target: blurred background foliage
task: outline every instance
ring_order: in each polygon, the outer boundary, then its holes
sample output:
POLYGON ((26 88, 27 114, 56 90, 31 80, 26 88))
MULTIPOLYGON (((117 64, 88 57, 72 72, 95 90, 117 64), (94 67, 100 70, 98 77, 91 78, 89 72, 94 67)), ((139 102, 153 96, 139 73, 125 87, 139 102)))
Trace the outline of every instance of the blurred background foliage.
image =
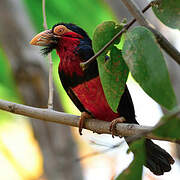
MULTIPOLYGON (((105 20, 114 19, 113 15, 112 17, 112 12, 105 2, 102 0, 93 0, 89 1, 75 0, 77 1, 69 0, 62 0, 64 1, 56 0, 47 1, 49 0, 46 1, 46 8, 47 22, 50 29, 54 24, 55 24, 59 22, 71 22, 83 27, 90 35, 91 37, 95 27, 100 23, 105 20)), ((43 20, 42 13, 42 4, 41 0, 33 1, 24 0, 24 1, 33 21, 34 24, 36 28, 39 31, 43 29, 43 25, 42 20, 43 20)))
MULTIPOLYGON (((33 130, 28 122, 26 118, 10 114, 0 110, 0 165, 1 169, 0 178, 4 180, 21 179, 27 180, 28 179, 39 179, 43 173, 42 156, 39 147, 33 134, 33 130), (27 157, 29 158, 27 163, 27 157)), ((75 1, 71 0, 46 0, 46 11, 48 27, 51 28, 55 24, 59 22, 71 22, 83 27, 88 33, 92 38, 93 31, 98 24, 105 20, 110 20, 115 19, 111 10, 106 3, 102 0, 97 0, 85 1, 79 0, 75 1)), ((21 95, 18 91, 8 58, 0 43, 0 98, 6 100, 21 103, 23 102, 21 95)), ((29 18, 32 22, 32 24, 38 33, 43 30, 42 4, 42 0, 21 0, 22 3, 24 3, 25 10, 29 16, 29 18)), ((52 54, 53 58, 54 67, 54 79, 59 93, 61 97, 61 101, 64 107, 66 112, 72 113, 76 114, 79 113, 72 103, 67 97, 64 91, 60 85, 58 74, 58 66, 59 60, 54 51, 52 54)))

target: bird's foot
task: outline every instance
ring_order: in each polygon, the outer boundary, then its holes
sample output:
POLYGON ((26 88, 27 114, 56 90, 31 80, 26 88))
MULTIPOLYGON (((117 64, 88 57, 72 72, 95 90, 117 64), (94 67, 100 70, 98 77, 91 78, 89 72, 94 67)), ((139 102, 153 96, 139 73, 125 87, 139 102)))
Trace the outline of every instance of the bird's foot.
POLYGON ((117 134, 116 129, 116 124, 118 123, 122 123, 126 121, 127 120, 123 117, 120 117, 115 119, 111 122, 110 127, 110 129, 109 129, 111 133, 113 138, 114 138, 114 135, 117 134))
POLYGON ((92 116, 88 113, 86 112, 82 112, 79 120, 79 134, 82 135, 82 128, 83 130, 85 120, 88 119, 92 118, 92 116))

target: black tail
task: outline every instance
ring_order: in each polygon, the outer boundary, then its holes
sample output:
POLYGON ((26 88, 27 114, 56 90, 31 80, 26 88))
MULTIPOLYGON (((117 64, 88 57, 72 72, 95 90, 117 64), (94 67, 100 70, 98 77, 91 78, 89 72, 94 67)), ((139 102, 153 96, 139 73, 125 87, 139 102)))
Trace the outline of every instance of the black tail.
POLYGON ((152 142, 152 141, 148 139, 147 138, 145 142, 146 154, 146 162, 145 166, 151 170, 155 175, 163 175, 165 171, 166 172, 169 172, 171 169, 171 164, 175 163, 174 162, 174 160, 169 153, 168 153, 163 149, 159 146, 152 142))
MULTIPOLYGON (((144 165, 148 168, 150 169, 150 171, 156 175, 162 175, 166 172, 169 172, 171 169, 171 165, 175 162, 171 155, 159 146, 151 141, 150 139, 145 139, 145 145, 146 157, 146 161, 144 165)), ((127 142, 129 146, 131 143, 131 142, 127 142)), ((128 137, 125 137, 125 141, 126 139, 128 137)))
MULTIPOLYGON (((146 158, 147 156, 145 166, 151 170, 155 175, 163 175, 165 171, 166 172, 167 172, 171 170, 171 164, 175 163, 174 162, 174 160, 169 153, 168 153, 163 149, 159 146, 153 143, 151 140, 147 139, 145 140, 146 158)), ((134 108, 132 100, 129 92, 127 87, 126 85, 125 90, 122 96, 118 107, 118 111, 121 117, 122 116, 126 118, 127 123, 133 123, 138 124, 138 122, 136 121, 134 108)), ((129 142, 128 144, 130 144, 129 142)))
MULTIPOLYGON (((148 168, 149 168, 151 172, 152 172, 156 175, 162 175, 166 172, 169 172, 171 169, 171 163, 172 165, 175 161, 174 160, 169 153, 168 153, 163 149, 159 146, 154 143, 150 140, 149 139, 145 139, 145 145, 146 157, 146 161, 144 165, 148 168)), ((127 142, 129 146, 132 143, 128 142, 127 142)), ((125 141, 126 139, 128 137, 125 137, 125 141)))

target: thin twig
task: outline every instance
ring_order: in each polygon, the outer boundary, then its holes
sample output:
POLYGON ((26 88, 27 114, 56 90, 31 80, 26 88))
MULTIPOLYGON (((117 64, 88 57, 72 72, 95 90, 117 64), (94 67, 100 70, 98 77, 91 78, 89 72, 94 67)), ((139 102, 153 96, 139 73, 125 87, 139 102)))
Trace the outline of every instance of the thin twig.
POLYGON ((165 53, 166 51, 168 55, 169 54, 176 63, 180 65, 180 53, 167 39, 159 32, 155 29, 151 27, 148 27, 149 31, 150 29, 156 37, 157 40, 160 45, 165 51, 165 53))
POLYGON ((153 32, 153 33, 156 37, 157 40, 160 45, 172 58, 174 60, 180 65, 180 53, 166 38, 159 32, 153 27, 153 25, 148 22, 144 17, 140 10, 137 6, 133 0, 122 0, 122 1, 126 7, 127 7, 129 11, 136 19, 140 25, 144 26, 153 32))
MULTIPOLYGON (((36 107, 27 106, 10 102, 2 100, 0 100, 0 109, 13 113, 22 115, 33 118, 42 120, 44 121, 53 122, 70 126, 79 127, 79 116, 71 115, 66 113, 58 112, 50 109, 34 108, 36 107)), ((173 142, 180 143, 180 139, 175 139, 173 140, 169 138, 159 137, 158 137, 151 133, 151 131, 155 128, 146 126, 140 126, 136 124, 132 124, 120 123, 116 125, 116 131, 115 135, 120 136, 131 136, 129 140, 130 140, 133 135, 145 134, 145 137, 149 139, 162 140, 173 142)), ((85 123, 84 128, 90 130, 99 134, 111 134, 110 129, 109 131, 110 123, 111 122, 107 122, 95 119, 88 119, 85 123)))
MULTIPOLYGON (((48 109, 53 109, 53 74, 52 76, 53 72, 53 64, 51 55, 49 52, 48 56, 49 62, 49 90, 48 105, 48 109)), ((42 0, 42 4, 43 18, 43 25, 45 30, 46 30, 48 29, 47 24, 46 14, 45 7, 45 0, 42 0)))
MULTIPOLYGON (((83 70, 87 69, 90 64, 96 60, 96 58, 104 52, 117 38, 121 37, 121 35, 129 29, 136 21, 135 17, 134 19, 130 21, 130 22, 125 25, 124 25, 123 29, 112 38, 103 48, 98 51, 95 55, 85 62, 80 64, 83 70)), ((153 4, 152 2, 148 4, 142 11, 143 13, 147 11, 152 5, 153 4)))
POLYGON ((43 20, 43 26, 46 31, 48 29, 47 24, 46 13, 45 6, 45 2, 46 4, 45 0, 42 0, 42 6, 43 20))
MULTIPOLYGON (((140 24, 141 25, 145 26, 152 31, 155 35, 158 41, 161 46, 173 59, 174 60, 180 65, 180 52, 178 52, 176 48, 173 46, 171 44, 168 40, 157 31, 153 28, 153 26, 148 23, 147 22, 144 17, 141 20, 141 15, 136 16, 134 15, 135 18, 124 26, 124 28, 117 34, 101 49, 92 57, 87 61, 83 63, 80 64, 83 70, 87 69, 90 64, 95 61, 97 57, 103 53, 114 41, 122 35, 125 31, 129 29, 129 27, 133 25, 136 21, 136 17, 137 19, 138 17, 138 21, 140 24), (139 22, 140 21, 142 22, 139 22)), ((156 0, 151 2, 142 10, 143 13, 148 10, 148 9, 154 5, 159 4, 159 2, 160 1, 156 0)), ((126 6, 127 6, 127 2, 126 0, 122 0, 126 6)), ((137 10, 139 11, 135 12, 136 14, 141 11, 137 10)), ((133 8, 128 9, 131 11, 133 8)))
POLYGON ((123 141, 121 142, 116 144, 110 147, 100 151, 95 151, 91 153, 89 153, 80 157, 75 160, 77 161, 81 161, 87 158, 94 156, 101 155, 110 151, 111 151, 116 148, 120 147, 125 141, 123 141))

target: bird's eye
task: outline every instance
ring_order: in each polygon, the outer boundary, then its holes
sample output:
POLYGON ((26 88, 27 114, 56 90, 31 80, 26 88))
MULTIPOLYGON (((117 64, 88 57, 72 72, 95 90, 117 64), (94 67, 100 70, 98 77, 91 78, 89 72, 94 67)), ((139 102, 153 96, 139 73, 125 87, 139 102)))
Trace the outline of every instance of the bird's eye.
POLYGON ((63 30, 62 28, 57 31, 60 32, 60 33, 64 31, 64 28, 63 30))
POLYGON ((69 32, 69 29, 63 25, 59 25, 55 27, 53 31, 53 33, 58 35, 62 35, 67 32, 69 32))

